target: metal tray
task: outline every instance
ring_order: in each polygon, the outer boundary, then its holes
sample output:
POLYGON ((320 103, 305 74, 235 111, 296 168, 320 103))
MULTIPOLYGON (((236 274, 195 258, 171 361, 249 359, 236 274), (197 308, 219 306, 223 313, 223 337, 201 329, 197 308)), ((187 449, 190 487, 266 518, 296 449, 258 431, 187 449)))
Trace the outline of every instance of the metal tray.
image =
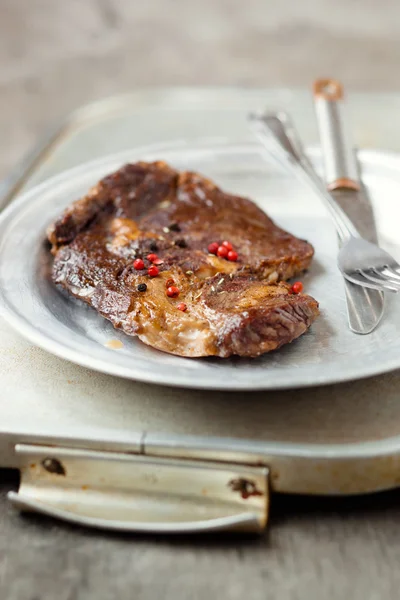
MULTIPOLYGON (((270 491, 294 493, 333 494, 365 493, 397 486, 400 457, 400 432, 399 373, 329 387, 276 392, 233 393, 180 390, 129 381, 91 371, 56 358, 22 340, 1 320, 0 465, 21 470, 23 483, 13 501, 20 506, 96 527, 153 531, 199 531, 213 529, 263 530, 266 524, 270 491)), ((245 123, 246 112, 254 107, 283 108, 291 113, 306 142, 316 142, 311 99, 303 92, 273 91, 197 90, 141 92, 85 108, 69 118, 61 136, 53 131, 51 150, 34 152, 35 166, 28 178, 23 169, 8 179, 10 198, 18 187, 29 187, 66 168, 94 158, 142 144, 203 136, 246 138, 247 132, 237 123, 245 123)), ((396 148, 400 143, 400 126, 395 122, 396 96, 354 96, 357 139, 360 144, 396 148)))

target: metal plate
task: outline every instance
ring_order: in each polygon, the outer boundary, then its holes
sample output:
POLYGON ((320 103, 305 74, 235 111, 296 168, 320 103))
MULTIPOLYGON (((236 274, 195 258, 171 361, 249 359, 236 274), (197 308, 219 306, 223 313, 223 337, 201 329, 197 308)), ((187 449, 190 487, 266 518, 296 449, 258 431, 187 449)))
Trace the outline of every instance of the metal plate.
MULTIPOLYGON (((37 345, 59 356, 92 369, 141 381, 196 388, 233 390, 244 389, 276 389, 334 383, 380 373, 400 367, 400 304, 397 297, 389 297, 385 317, 377 330, 366 338, 354 335, 347 329, 343 285, 336 264, 337 245, 335 232, 328 216, 311 191, 301 187, 272 163, 268 164, 256 144, 242 143, 213 143, 209 140, 188 145, 178 144, 148 151, 141 149, 127 152, 84 165, 54 178, 23 195, 4 212, 0 222, 0 296, 6 317, 19 332, 37 345), (198 170, 232 192, 250 196, 282 226, 299 236, 310 240, 316 250, 316 258, 310 272, 304 277, 305 289, 321 302, 322 315, 307 334, 289 346, 255 360, 235 359, 186 359, 159 352, 114 330, 112 326, 88 307, 61 294, 51 283, 48 277, 50 258, 44 239, 45 228, 64 207, 81 195, 101 177, 128 161, 162 158, 180 169, 198 170), (116 338, 122 341, 123 347, 118 350, 107 349, 106 344, 116 338)), ((400 157, 371 151, 360 152, 364 181, 370 193, 376 214, 380 243, 400 259, 397 224, 400 210, 400 157)), ((320 161, 315 157, 317 168, 320 161)))

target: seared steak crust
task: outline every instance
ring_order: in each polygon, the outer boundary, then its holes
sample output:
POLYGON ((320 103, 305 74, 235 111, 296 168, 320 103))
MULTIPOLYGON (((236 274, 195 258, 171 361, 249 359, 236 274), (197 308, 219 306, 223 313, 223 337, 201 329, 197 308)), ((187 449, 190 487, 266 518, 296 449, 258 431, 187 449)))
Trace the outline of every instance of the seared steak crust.
POLYGON ((102 180, 83 198, 74 203, 47 231, 54 256, 52 280, 88 303, 117 327, 158 349, 183 356, 257 356, 291 341, 306 331, 318 314, 318 302, 304 294, 292 295, 287 285, 276 281, 289 278, 308 267, 313 255, 313 247, 279 228, 250 200, 224 193, 210 181, 194 173, 178 173, 163 162, 130 164, 102 180), (238 251, 238 262, 232 262, 207 253, 207 245, 213 241, 221 242, 227 238, 238 251), (147 275, 148 253, 156 253, 163 262, 159 266, 160 276, 152 278, 147 275), (166 280, 172 277, 180 291, 179 299, 166 296, 166 280), (141 271, 134 270, 133 263, 136 257, 144 258, 146 269, 141 271), (176 308, 180 301, 188 305, 185 313, 176 308), (138 291, 138 284, 147 285, 146 291, 138 291))

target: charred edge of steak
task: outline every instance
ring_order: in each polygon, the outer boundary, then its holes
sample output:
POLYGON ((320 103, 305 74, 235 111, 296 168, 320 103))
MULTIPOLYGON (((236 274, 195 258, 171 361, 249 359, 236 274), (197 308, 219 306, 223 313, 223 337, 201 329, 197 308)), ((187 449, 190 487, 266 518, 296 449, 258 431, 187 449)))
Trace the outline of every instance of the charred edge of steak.
POLYGON ((220 337, 218 345, 220 350, 219 355, 224 357, 234 355, 255 357, 279 348, 284 345, 290 343, 307 331, 319 314, 318 303, 308 295, 300 295, 295 297, 291 296, 285 298, 280 305, 263 310, 251 311, 227 335, 220 337))
POLYGON ((204 282, 202 298, 205 304, 215 315, 209 312, 209 317, 218 334, 218 355, 225 357, 232 355, 255 357, 291 342, 307 330, 319 314, 318 302, 306 294, 292 295, 288 284, 282 282, 274 284, 263 283, 256 278, 239 274, 231 278, 227 276, 218 276, 204 282))
POLYGON ((91 225, 95 219, 103 213, 112 213, 118 217, 137 218, 143 212, 147 211, 169 196, 176 188, 178 177, 178 173, 161 161, 146 163, 142 162, 126 165, 114 173, 107 176, 91 189, 87 195, 67 208, 59 219, 47 229, 47 238, 53 246, 53 252, 61 245, 69 243, 82 231, 91 225))

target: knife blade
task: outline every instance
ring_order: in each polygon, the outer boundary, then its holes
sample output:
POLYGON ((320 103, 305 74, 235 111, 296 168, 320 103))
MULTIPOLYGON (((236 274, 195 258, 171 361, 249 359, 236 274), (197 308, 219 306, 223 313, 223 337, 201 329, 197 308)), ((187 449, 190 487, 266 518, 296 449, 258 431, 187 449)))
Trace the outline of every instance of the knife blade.
MULTIPOLYGON (((321 143, 322 154, 325 170, 325 178, 328 190, 333 194, 337 202, 355 224, 362 235, 371 242, 377 242, 377 235, 372 205, 369 199, 367 190, 360 180, 359 165, 344 116, 344 100, 343 87, 338 81, 331 79, 320 79, 315 82, 313 91, 317 121, 321 143)), ((378 291, 358 286, 344 279, 349 327, 354 333, 363 334, 369 334, 377 327, 384 313, 384 294, 378 291)))

